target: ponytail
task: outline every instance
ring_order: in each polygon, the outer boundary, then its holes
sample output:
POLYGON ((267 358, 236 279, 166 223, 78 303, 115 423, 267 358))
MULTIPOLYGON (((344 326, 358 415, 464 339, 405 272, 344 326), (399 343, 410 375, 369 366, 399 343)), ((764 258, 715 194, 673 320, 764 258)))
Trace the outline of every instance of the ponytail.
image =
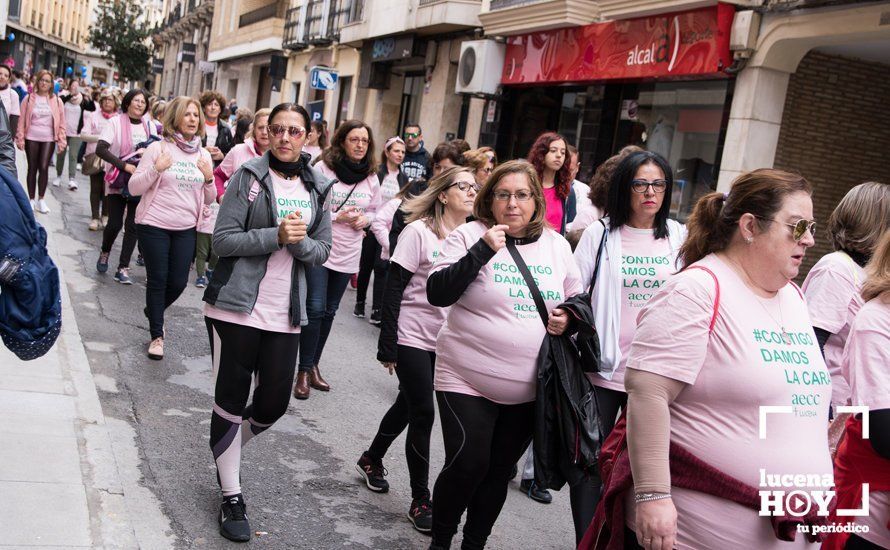
POLYGON ((687 222, 687 237, 679 252, 678 261, 684 269, 708 255, 726 249, 737 231, 739 219, 748 212, 758 218, 758 226, 763 230, 764 220, 770 220, 781 208, 786 196, 798 192, 812 193, 812 188, 805 178, 801 175, 774 169, 758 169, 741 175, 733 182, 729 193, 714 192, 701 197, 696 204, 687 222))

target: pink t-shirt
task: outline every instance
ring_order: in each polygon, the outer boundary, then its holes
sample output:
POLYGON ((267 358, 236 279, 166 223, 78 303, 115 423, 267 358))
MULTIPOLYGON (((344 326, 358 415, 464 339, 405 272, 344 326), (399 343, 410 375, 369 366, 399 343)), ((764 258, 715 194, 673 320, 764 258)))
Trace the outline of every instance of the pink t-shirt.
MULTIPOLYGON (((20 116, 21 113, 20 108, 20 100, 18 95, 15 91, 12 86, 7 86, 5 90, 0 90, 0 100, 5 108, 8 116, 20 116)), ((15 128, 13 128, 11 132, 15 133, 15 128)))
POLYGON ((255 146, 252 140, 248 138, 245 142, 234 146, 224 158, 217 169, 223 172, 228 180, 239 167, 244 163, 259 156, 255 150, 255 146))
POLYGON ((303 145, 302 151, 306 152, 310 154, 310 161, 318 157, 322 152, 321 147, 317 146, 307 145, 303 145))
MULTIPOLYGON (((300 327, 291 325, 289 313, 294 258, 285 246, 270 254, 266 268, 266 272, 259 284, 257 299, 250 314, 240 313, 224 310, 208 304, 204 306, 204 314, 210 318, 274 332, 289 333, 300 333, 300 327)), ((313 213, 310 192, 299 178, 287 180, 270 171, 279 223, 290 213, 298 212, 307 225, 311 224, 313 213)))
POLYGON ((31 119, 26 138, 27 140, 39 142, 51 142, 55 141, 54 136, 53 116, 47 98, 33 93, 33 107, 31 113, 31 119))
MULTIPOLYGON (((503 248, 484 266, 460 298, 451 308, 445 324, 439 333, 436 348, 437 358, 434 385, 436 390, 484 397, 497 403, 518 404, 535 400, 537 357, 546 331, 529 291, 507 248, 503 248)), ((568 242, 555 231, 546 228, 537 241, 517 247, 537 283, 549 310, 582 291, 579 272, 568 242)), ((460 226, 450 234, 443 244, 439 260, 433 268, 433 273, 459 261, 488 229, 482 222, 475 221, 460 226)))
POLYGON ((625 367, 629 350, 637 327, 637 315, 646 304, 664 285, 668 277, 676 271, 672 264, 670 243, 668 239, 655 239, 652 229, 638 229, 626 226, 620 227, 622 288, 621 301, 619 343, 621 360, 610 381, 593 373, 587 374, 593 385, 624 392, 625 367))
MULTIPOLYGON (((827 434, 831 381, 816 341, 804 300, 792 284, 785 285, 772 300, 761 298, 752 292, 729 265, 713 254, 696 263, 713 270, 720 283, 720 302, 714 331, 708 334, 716 295, 714 279, 702 269, 689 269, 669 278, 662 291, 655 295, 642 310, 626 367, 659 374, 688 384, 670 406, 671 440, 717 469, 761 491, 830 490, 823 486, 772 487, 767 476, 808 475, 833 484, 827 434), (787 407, 780 412, 764 413, 761 406, 787 407), (760 423, 764 414, 765 433, 761 438, 760 423), (783 343, 780 322, 788 333, 783 343)), ((678 549, 726 548, 779 549, 807 547, 816 549, 799 534, 795 543, 780 542, 775 536, 768 517, 758 516, 758 512, 729 500, 675 487, 671 489, 678 516, 678 549)))
MULTIPOLYGON (((109 124, 111 120, 104 116, 100 110, 90 112, 84 112, 84 126, 82 130, 82 135, 87 136, 95 136, 97 140, 103 133, 105 129, 109 124)), ((97 146, 97 142, 91 142, 86 144, 85 154, 90 154, 95 153, 97 146)))
POLYGON ((394 216, 402 202, 402 199, 394 198, 384 204, 377 212, 374 220, 371 224, 371 230, 381 247, 381 257, 384 261, 390 259, 389 242, 389 234, 391 229, 394 216))
MULTIPOLYGON (((340 208, 356 207, 365 215, 369 223, 373 222, 377 210, 381 203, 380 192, 380 184, 375 173, 353 186, 338 182, 333 185, 329 194, 332 224, 332 245, 329 257, 324 266, 334 271, 351 274, 358 272, 361 252, 361 243, 365 232, 361 229, 355 229, 344 223, 335 222, 340 208)), ((338 179, 334 171, 323 162, 319 162, 316 166, 327 178, 338 179)))
POLYGON ((400 189, 398 180, 399 170, 392 172, 388 172, 381 183, 381 203, 383 204, 393 199, 400 189))
POLYGON ((218 135, 218 123, 214 122, 212 123, 206 120, 205 121, 206 145, 208 147, 216 146, 217 139, 218 135))
POLYGON ((563 205, 562 201, 558 196, 555 186, 551 188, 544 188, 543 190, 546 206, 546 212, 545 219, 555 231, 559 232, 562 226, 563 214, 563 205))
POLYGON ((440 239, 427 226, 424 220, 417 220, 407 225, 398 238, 398 245, 391 261, 414 273, 403 293, 400 310, 398 326, 398 344, 428 351, 436 351, 436 338, 447 316, 449 308, 441 308, 430 305, 426 295, 427 278, 432 267, 438 258, 444 239, 440 239))
POLYGON ((198 233, 212 234, 215 228, 215 224, 219 209, 219 202, 214 201, 213 203, 203 205, 196 229, 198 233))
POLYGON ((802 286, 813 325, 832 333, 824 346, 825 360, 832 377, 833 388, 832 405, 845 405, 850 397, 849 385, 841 372, 841 359, 851 325, 862 303, 860 294, 861 286, 865 278, 864 270, 843 252, 835 252, 824 256, 816 263, 809 273, 802 286))
MULTIPOLYGON (((850 384, 852 405, 867 406, 870 411, 890 409, 890 303, 882 300, 880 296, 863 305, 853 322, 842 358, 843 373, 850 384)), ((859 536, 883 548, 890 548, 890 531, 887 526, 890 516, 890 492, 882 491, 870 491, 869 502, 869 516, 856 518, 856 524, 869 526, 869 533, 858 533, 859 536)))
POLYGON ((185 153, 173 143, 162 141, 154 143, 147 148, 130 182, 130 189, 135 194, 140 186, 140 179, 145 178, 149 181, 148 190, 140 194, 144 195, 137 208, 135 218, 136 224, 143 224, 174 231, 195 228, 205 203, 204 198, 205 177, 197 166, 198 159, 203 155, 208 162, 213 163, 205 148, 193 154, 185 153), (172 165, 158 175, 154 168, 155 161, 164 148, 172 156, 172 165), (151 190, 152 196, 146 195, 151 190))

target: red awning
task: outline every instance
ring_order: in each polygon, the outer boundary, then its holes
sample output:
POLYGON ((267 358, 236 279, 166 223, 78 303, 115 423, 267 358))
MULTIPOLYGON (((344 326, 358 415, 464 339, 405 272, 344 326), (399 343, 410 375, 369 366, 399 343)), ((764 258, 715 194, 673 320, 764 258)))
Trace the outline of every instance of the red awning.
POLYGON ((596 81, 618 79, 718 76, 732 61, 729 39, 735 9, 732 5, 718 4, 707 8, 634 19, 622 20, 515 36, 508 39, 502 81, 505 85, 596 81))

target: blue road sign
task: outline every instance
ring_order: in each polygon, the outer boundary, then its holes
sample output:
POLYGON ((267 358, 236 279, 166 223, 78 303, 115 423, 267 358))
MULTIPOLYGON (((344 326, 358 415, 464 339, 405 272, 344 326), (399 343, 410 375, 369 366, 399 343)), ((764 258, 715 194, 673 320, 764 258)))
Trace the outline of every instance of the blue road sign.
POLYGON ((338 78, 338 73, 336 69, 315 66, 310 71, 310 86, 314 89, 328 91, 336 89, 338 78))

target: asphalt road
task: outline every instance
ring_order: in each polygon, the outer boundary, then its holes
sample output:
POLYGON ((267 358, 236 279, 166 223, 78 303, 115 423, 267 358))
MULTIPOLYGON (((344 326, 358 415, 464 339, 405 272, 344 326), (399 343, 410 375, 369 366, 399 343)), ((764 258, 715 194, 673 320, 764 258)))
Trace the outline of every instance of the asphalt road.
MULTIPOLYGON (((158 502, 163 517, 146 517, 142 529, 167 532, 151 534, 178 548, 221 548, 237 546, 218 536, 217 519, 219 492, 208 442, 212 392, 211 363, 200 298, 203 292, 192 285, 166 313, 166 358, 159 362, 147 359, 148 326, 143 314, 145 270, 132 263, 133 286, 120 285, 112 279, 121 237, 112 252, 109 274, 99 275, 95 269, 102 232, 89 232, 89 182, 79 175, 80 189, 74 192, 50 186, 51 193, 63 206, 47 216, 61 217, 64 229, 55 229, 64 257, 56 260, 64 267, 75 312, 108 422, 119 422, 124 445, 134 445, 132 483, 146 495, 137 498, 158 502)), ((390 493, 382 495, 370 492, 361 484, 353 466, 375 432, 380 419, 396 395, 398 381, 375 361, 377 329, 351 315, 356 294, 350 290, 345 296, 320 367, 333 389, 328 395, 315 391, 307 401, 292 400, 286 416, 245 448, 242 464, 242 483, 253 530, 267 533, 253 538, 249 547, 325 549, 345 548, 426 549, 429 538, 415 531, 405 517, 410 500, 403 436, 397 440, 384 463, 389 471, 390 493)), ((572 548, 574 543, 567 489, 555 494, 551 505, 536 504, 518 491, 518 480, 512 483, 505 506, 489 540, 489 548, 516 549, 572 548)), ((439 421, 433 429, 431 483, 444 460, 439 421)), ((137 501, 132 507, 132 514, 142 515, 137 501)))

